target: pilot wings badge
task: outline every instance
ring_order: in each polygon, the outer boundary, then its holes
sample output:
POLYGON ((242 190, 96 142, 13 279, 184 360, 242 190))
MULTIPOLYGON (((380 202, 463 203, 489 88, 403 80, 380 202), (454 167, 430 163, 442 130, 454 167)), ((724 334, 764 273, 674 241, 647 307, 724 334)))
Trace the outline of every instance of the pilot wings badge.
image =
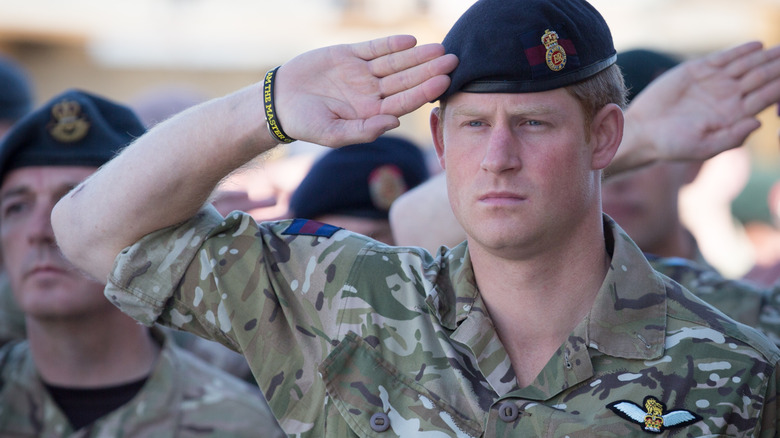
POLYGON ((699 421, 703 418, 692 412, 685 410, 673 410, 666 413, 666 406, 657 399, 651 396, 647 396, 644 400, 644 409, 635 403, 628 401, 619 401, 610 403, 607 407, 623 418, 641 425, 643 425, 643 429, 648 433, 660 434, 666 429, 682 427, 699 421))

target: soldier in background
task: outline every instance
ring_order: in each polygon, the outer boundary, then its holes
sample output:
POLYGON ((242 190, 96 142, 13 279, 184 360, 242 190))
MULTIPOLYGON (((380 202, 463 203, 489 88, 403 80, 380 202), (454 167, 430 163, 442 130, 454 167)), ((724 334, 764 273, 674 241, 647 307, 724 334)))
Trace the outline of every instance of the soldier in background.
MULTIPOLYGON (((31 111, 34 102, 32 82, 27 71, 13 59, 0 56, 0 140, 15 122, 31 111)), ((2 269, 2 258, 0 254, 0 346, 9 340, 23 338, 25 334, 24 318, 11 292, 7 276, 2 269)))
POLYGON ((291 197, 289 217, 311 219, 359 233, 388 244, 393 244, 388 215, 392 203, 402 194, 426 180, 429 175, 424 156, 419 147, 407 140, 396 136, 385 135, 370 143, 347 146, 327 152, 314 163, 291 197))
POLYGON ((0 351, 0 436, 85 437, 89 436, 140 437, 160 436, 195 437, 246 437, 283 435, 257 389, 209 365, 173 344, 160 329, 140 326, 102 298, 103 283, 95 281, 73 267, 62 256, 56 244, 50 221, 51 210, 58 199, 87 177, 125 145, 144 133, 144 128, 129 108, 81 91, 73 90, 63 93, 18 122, 0 144, 0 239, 12 290, 26 318, 27 339, 8 342, 0 351))

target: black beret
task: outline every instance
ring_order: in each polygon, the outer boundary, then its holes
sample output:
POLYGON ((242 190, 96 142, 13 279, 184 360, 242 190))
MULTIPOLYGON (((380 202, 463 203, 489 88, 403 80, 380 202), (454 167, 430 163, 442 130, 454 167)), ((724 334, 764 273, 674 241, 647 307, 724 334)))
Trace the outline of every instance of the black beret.
POLYGON ((443 40, 445 50, 458 56, 459 64, 451 74, 451 85, 439 99, 443 99, 459 91, 478 93, 518 93, 546 91, 570 85, 590 77, 615 63, 616 53, 609 28, 601 15, 585 0, 478 0, 460 17, 443 40))
POLYGON ((0 119, 14 121, 25 115, 32 109, 33 103, 32 88, 26 71, 23 70, 21 66, 9 59, 0 57, 0 119))
POLYGON ((137 116, 128 107, 80 90, 68 90, 54 98, 16 123, 0 143, 0 176, 4 177, 7 172, 16 168, 31 166, 100 166, 115 156, 118 151, 145 132, 144 126, 137 116))
POLYGON ((627 101, 630 101, 646 87, 651 82, 666 71, 676 66, 681 61, 667 54, 647 49, 635 49, 627 51, 618 54, 617 63, 621 69, 628 92, 627 101))
POLYGON ((387 219, 390 205, 402 193, 426 180, 429 175, 423 152, 414 144, 402 138, 386 135, 370 143, 351 145, 329 151, 316 161, 291 197, 290 208, 295 217, 313 219, 322 215, 333 214, 381 219, 387 219))

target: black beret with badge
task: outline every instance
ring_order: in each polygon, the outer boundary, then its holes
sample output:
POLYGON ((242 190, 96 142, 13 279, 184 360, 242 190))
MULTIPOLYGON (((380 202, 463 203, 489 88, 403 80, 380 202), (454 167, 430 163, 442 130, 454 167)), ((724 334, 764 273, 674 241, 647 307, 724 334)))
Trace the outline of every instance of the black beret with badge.
POLYGON ((0 176, 4 177, 7 172, 16 168, 32 166, 91 166, 98 167, 111 159, 123 148, 145 132, 145 127, 133 111, 126 106, 80 90, 71 89, 55 97, 17 122, 0 143, 0 176))
POLYGON ((518 93, 546 91, 567 86, 591 77, 616 62, 616 53, 609 28, 600 13, 584 0, 478 0, 460 17, 443 40, 445 50, 458 56, 459 64, 451 74, 451 85, 438 99, 443 100, 458 91, 477 93, 518 93))
POLYGON ((370 143, 351 145, 327 152, 315 162, 290 199, 290 209, 295 217, 310 219, 329 214, 378 219, 387 219, 390 206, 395 199, 406 191, 426 180, 429 174, 424 156, 419 147, 407 140, 395 136, 385 135, 370 143))

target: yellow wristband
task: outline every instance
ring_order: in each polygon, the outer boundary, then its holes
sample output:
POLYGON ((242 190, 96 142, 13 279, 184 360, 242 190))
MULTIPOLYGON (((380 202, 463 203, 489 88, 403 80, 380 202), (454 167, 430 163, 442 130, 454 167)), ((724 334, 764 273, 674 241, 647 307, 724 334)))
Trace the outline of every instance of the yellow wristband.
POLYGON ((282 143, 290 143, 296 140, 288 136, 283 130, 278 118, 275 113, 273 90, 274 80, 277 72, 280 67, 279 65, 273 69, 268 71, 265 76, 263 90, 263 95, 265 114, 265 119, 267 127, 272 136, 282 143))

